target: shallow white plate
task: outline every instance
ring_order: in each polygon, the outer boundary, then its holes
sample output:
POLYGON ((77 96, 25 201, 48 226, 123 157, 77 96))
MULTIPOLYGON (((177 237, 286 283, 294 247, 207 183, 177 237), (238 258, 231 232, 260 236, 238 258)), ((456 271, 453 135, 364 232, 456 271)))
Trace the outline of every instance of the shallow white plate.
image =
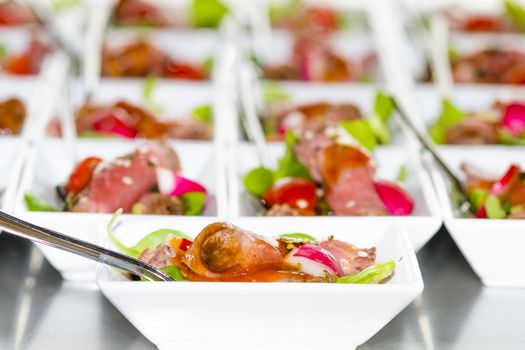
MULTIPOLYGON (((387 284, 379 285, 264 283, 148 282, 136 282, 126 281, 111 268, 101 267, 97 279, 101 291, 138 330, 161 349, 189 348, 230 349, 267 349, 271 347, 293 349, 352 349, 368 340, 414 299, 423 290, 423 284, 415 255, 402 229, 391 223, 337 218, 330 220, 319 218, 308 222, 304 221, 294 222, 286 218, 239 218, 231 222, 261 235, 274 236, 287 232, 304 232, 320 238, 331 235, 359 246, 377 246, 377 261, 395 260, 397 264, 395 275, 387 284)), ((123 219, 115 234, 125 243, 131 245, 155 229, 166 227, 177 229, 195 237, 206 224, 213 222, 214 218, 163 218, 154 221, 136 217, 123 219)))
MULTIPOLYGON (((62 140, 56 139, 46 139, 36 153, 36 161, 34 167, 30 166, 25 169, 16 201, 15 211, 20 217, 38 225, 41 225, 92 243, 100 243, 97 234, 99 227, 104 226, 109 221, 111 214, 71 213, 67 212, 27 212, 23 198, 24 193, 30 192, 46 200, 59 206, 60 202, 55 187, 66 182, 73 166, 69 160, 69 151, 64 149, 62 140)), ((209 142, 180 142, 170 142, 180 157, 184 175, 203 184, 209 190, 209 198, 204 215, 215 215, 222 210, 224 199, 216 196, 224 191, 217 190, 216 175, 220 166, 216 161, 214 144, 209 142)), ((81 280, 93 280, 95 272, 94 268, 95 264, 87 260, 49 247, 41 246, 41 250, 53 266, 62 273, 66 279, 81 280)), ((104 141, 82 140, 76 144, 76 160, 78 161, 88 156, 99 156, 106 159, 112 159, 132 152, 142 141, 135 142, 111 140, 104 141)), ((159 216, 150 216, 156 218, 159 216)))
MULTIPOLYGON (((525 243, 525 220, 502 220, 467 218, 460 217, 451 198, 450 185, 442 173, 435 166, 431 175, 435 182, 444 217, 445 224, 452 237, 475 272, 486 286, 497 287, 525 287, 525 277, 522 266, 523 247, 525 243)), ((478 167, 496 175, 501 175, 507 170, 511 163, 516 163, 525 168, 525 151, 520 148, 494 147, 442 147, 440 152, 449 165, 462 178, 466 178, 459 169, 461 162, 467 161, 478 167)))
MULTIPOLYGON (((407 232, 417 252, 438 230, 442 222, 438 201, 429 176, 423 169, 419 161, 409 152, 407 147, 397 146, 379 147, 374 155, 377 169, 376 179, 395 180, 401 167, 405 165, 408 170, 408 177, 402 186, 411 194, 415 202, 414 212, 411 216, 403 217, 388 216, 384 217, 372 217, 378 221, 398 221, 407 232)), ((229 174, 233 189, 230 200, 230 213, 234 216, 254 216, 258 215, 251 196, 245 189, 242 180, 248 171, 258 166, 257 154, 253 145, 247 144, 241 144, 237 151, 237 166, 234 173, 229 174)), ((269 146, 272 163, 272 168, 277 163, 277 159, 284 154, 284 145, 275 143, 269 146)), ((359 219, 354 217, 348 217, 348 220, 359 219)), ((308 218, 300 218, 300 220, 308 220, 308 218)), ((329 221, 333 218, 325 218, 329 221)), ((287 218, 293 220, 294 218, 287 218)))

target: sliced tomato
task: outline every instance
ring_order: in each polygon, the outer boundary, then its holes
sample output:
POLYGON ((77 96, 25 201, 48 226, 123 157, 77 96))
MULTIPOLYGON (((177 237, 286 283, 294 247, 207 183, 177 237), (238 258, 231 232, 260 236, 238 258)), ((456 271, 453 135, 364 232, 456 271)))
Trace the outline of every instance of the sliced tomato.
POLYGON ((204 80, 206 77, 204 72, 199 67, 184 63, 169 62, 167 69, 167 76, 170 78, 179 79, 200 80, 204 80))
POLYGON ((68 182, 66 186, 66 193, 77 194, 85 188, 90 182, 94 171, 96 167, 103 159, 96 157, 88 157, 78 164, 70 176, 68 182))
POLYGON ((290 178, 284 178, 276 181, 264 195, 263 199, 268 207, 271 207, 276 204, 286 204, 295 209, 305 210, 307 212, 313 211, 316 205, 317 191, 315 184, 305 179, 288 177, 290 178))
POLYGON ((310 20, 314 30, 318 31, 322 33, 327 34, 337 29, 338 22, 337 13, 330 8, 326 7, 315 7, 310 9, 309 14, 310 20))
POLYGON ((496 17, 492 16, 482 15, 472 16, 463 22, 462 28, 464 31, 473 32, 499 32, 503 30, 504 26, 501 20, 496 17))
POLYGON ((26 54, 20 54, 22 55, 13 56, 8 58, 5 64, 5 70, 11 74, 18 75, 29 75, 34 73, 32 70, 31 58, 26 54))
POLYGON ((192 241, 185 238, 175 237, 171 239, 169 243, 170 246, 175 249, 179 249, 186 252, 193 243, 192 241))

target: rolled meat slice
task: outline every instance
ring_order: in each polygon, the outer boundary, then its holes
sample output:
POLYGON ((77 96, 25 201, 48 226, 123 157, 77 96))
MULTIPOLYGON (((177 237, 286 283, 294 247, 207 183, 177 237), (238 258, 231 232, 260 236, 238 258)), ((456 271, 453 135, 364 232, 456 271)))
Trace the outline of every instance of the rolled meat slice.
POLYGON ((375 263, 376 255, 376 247, 366 249, 358 248, 349 243, 332 239, 320 243, 320 246, 330 252, 334 256, 341 267, 345 276, 356 274, 370 266, 371 266, 375 263))
POLYGON ((257 273, 263 274, 263 270, 270 270, 266 274, 278 271, 284 257, 276 244, 272 244, 260 236, 225 222, 218 222, 206 226, 195 239, 193 244, 182 258, 182 263, 190 270, 182 272, 189 275, 189 279, 222 280, 235 279, 236 276, 254 275, 246 279, 254 278, 257 273))
POLYGON ((370 163, 369 157, 356 147, 346 146, 333 144, 323 150, 320 165, 325 187, 326 199, 330 207, 336 215, 364 216, 375 215, 387 215, 388 211, 375 189, 373 176, 374 170, 370 163))
POLYGON ((70 210, 78 212, 112 213, 121 207, 125 212, 129 212, 133 204, 137 202, 142 196, 156 186, 156 178, 155 167, 164 167, 178 172, 181 168, 179 158, 173 149, 166 144, 158 142, 150 142, 139 147, 133 154, 119 158, 108 163, 104 162, 98 165, 88 186, 78 196, 76 202, 70 210))

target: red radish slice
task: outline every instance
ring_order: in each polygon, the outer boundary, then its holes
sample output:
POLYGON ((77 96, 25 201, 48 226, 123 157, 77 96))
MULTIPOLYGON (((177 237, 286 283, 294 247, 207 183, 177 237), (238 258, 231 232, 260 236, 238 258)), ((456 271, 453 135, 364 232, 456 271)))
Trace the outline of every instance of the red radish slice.
POLYGON ((343 275, 341 266, 338 263, 332 254, 326 250, 318 246, 311 244, 305 244, 295 248, 286 256, 285 261, 290 264, 300 266, 300 270, 310 275, 322 277, 327 272, 339 276, 343 275))
POLYGON ((102 111, 97 115, 93 117, 94 121, 92 127, 95 131, 112 134, 126 138, 134 138, 137 136, 137 132, 133 126, 129 116, 124 110, 120 109, 110 109, 112 110, 102 111))
POLYGON ((394 182, 384 181, 377 181, 373 183, 379 196, 387 208, 390 214, 397 216, 406 216, 411 214, 413 210, 414 206, 414 201, 410 194, 394 182))
POLYGON ((487 214, 486 212, 485 205, 482 205, 478 210, 476 213, 476 218, 487 218, 487 214))
POLYGON ((518 103, 510 103, 506 108, 502 121, 503 127, 513 135, 513 136, 518 137, 525 133, 525 105, 518 103))
POLYGON ((156 168, 156 174, 158 186, 160 193, 167 194, 174 196, 180 196, 192 192, 196 192, 207 193, 206 188, 200 184, 184 177, 171 170, 164 168, 156 168))
POLYGON ((276 204, 287 204, 291 207, 297 209, 309 209, 313 210, 315 208, 317 187, 313 183, 305 179, 288 177, 279 180, 272 185, 268 191, 264 194, 263 199, 269 208, 276 204))
POLYGON ((491 189, 491 194, 498 196, 506 194, 514 184, 518 181, 520 174, 520 168, 517 164, 512 164, 503 176, 499 180, 495 182, 491 189))

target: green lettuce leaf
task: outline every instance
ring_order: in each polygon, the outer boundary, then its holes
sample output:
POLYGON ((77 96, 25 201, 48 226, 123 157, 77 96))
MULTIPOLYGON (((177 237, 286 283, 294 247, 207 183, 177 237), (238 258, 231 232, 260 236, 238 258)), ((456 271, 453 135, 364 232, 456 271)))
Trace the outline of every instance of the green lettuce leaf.
POLYGON ((274 83, 270 83, 265 85, 263 93, 263 98, 265 103, 268 104, 290 100, 290 95, 278 84, 274 83))
POLYGON ((274 181, 274 173, 270 169, 263 167, 259 167, 253 169, 244 176, 243 182, 248 192, 257 197, 263 196, 272 185, 274 181))
POLYGON ((408 169, 406 165, 401 165, 403 166, 400 166, 396 180, 400 182, 405 182, 407 179, 409 175, 408 169))
POLYGON ((306 179, 311 180, 308 169, 301 163, 297 159, 293 150, 293 147, 298 140, 297 136, 292 132, 288 131, 285 138, 286 142, 286 147, 285 154, 278 161, 278 166, 274 174, 274 180, 276 180, 287 177, 297 177, 306 179))
POLYGON ((503 144, 507 145, 516 146, 525 146, 525 134, 520 137, 516 137, 506 130, 500 129, 498 132, 500 142, 503 144))
POLYGON ((430 134, 433 140, 438 144, 444 144, 447 129, 456 124, 462 121, 465 117, 465 113, 454 105, 450 100, 444 99, 442 103, 442 108, 441 113, 437 121, 431 126, 430 130, 430 134))
POLYGON ((8 55, 8 50, 6 46, 0 43, 0 59, 3 59, 7 57, 8 55))
POLYGON ((172 278, 176 281, 185 281, 185 280, 179 268, 175 265, 171 265, 161 268, 161 269, 165 274, 172 278))
POLYGON ((282 234, 279 236, 288 239, 290 239, 294 241, 303 242, 314 242, 318 240, 308 234, 302 233, 289 233, 287 234, 282 234))
POLYGON ((43 199, 37 196, 30 193, 26 193, 24 196, 24 201, 28 210, 33 212, 34 211, 55 212, 59 212, 60 210, 56 208, 47 202, 43 199))
POLYGON ((190 9, 190 14, 194 26, 204 28, 216 28, 219 26, 222 19, 228 12, 228 8, 219 0, 193 0, 190 9))
POLYGON ((339 124, 357 141, 363 146, 369 150, 373 151, 377 145, 376 139, 374 133, 370 124, 368 120, 362 119, 358 119, 356 120, 344 121, 339 124))
POLYGON ((503 219, 507 217, 507 213, 503 207, 499 197, 498 197, 494 195, 489 195, 486 200, 485 203, 485 208, 487 215, 488 219, 503 219))
POLYGON ((384 280, 392 275, 395 269, 396 264, 392 261, 387 261, 389 262, 378 263, 365 269, 357 274, 354 275, 337 278, 336 283, 364 284, 379 284, 384 280))
POLYGON ((154 89, 158 86, 159 82, 159 77, 152 75, 148 75, 144 80, 143 86, 142 90, 143 100, 146 106, 152 110, 160 112, 164 109, 161 106, 155 102, 154 97, 154 89))
POLYGON ((151 249, 155 249, 160 244, 166 242, 168 236, 172 235, 190 240, 192 240, 190 237, 179 231, 170 229, 159 229, 149 234, 132 247, 128 247, 118 240, 114 234, 112 229, 116 221, 123 211, 119 208, 114 214, 108 223, 107 228, 107 232, 108 236, 118 249, 127 255, 134 258, 138 258, 143 251, 148 248, 151 249))
POLYGON ((195 216, 201 214, 206 201, 206 194, 201 192, 190 192, 183 195, 177 197, 183 202, 185 208, 184 215, 189 216, 195 216))
POLYGON ((515 1, 511 0, 504 0, 504 11, 507 16, 520 30, 525 32, 525 9, 522 5, 515 1))
POLYGON ((473 190, 468 192, 469 198, 469 200, 472 206, 473 212, 477 212, 479 209, 484 203, 487 198, 488 194, 488 191, 481 189, 475 189, 473 190))
POLYGON ((193 118, 209 125, 213 124, 213 113, 211 105, 207 104, 196 107, 196 108, 193 109, 191 113, 193 118))

